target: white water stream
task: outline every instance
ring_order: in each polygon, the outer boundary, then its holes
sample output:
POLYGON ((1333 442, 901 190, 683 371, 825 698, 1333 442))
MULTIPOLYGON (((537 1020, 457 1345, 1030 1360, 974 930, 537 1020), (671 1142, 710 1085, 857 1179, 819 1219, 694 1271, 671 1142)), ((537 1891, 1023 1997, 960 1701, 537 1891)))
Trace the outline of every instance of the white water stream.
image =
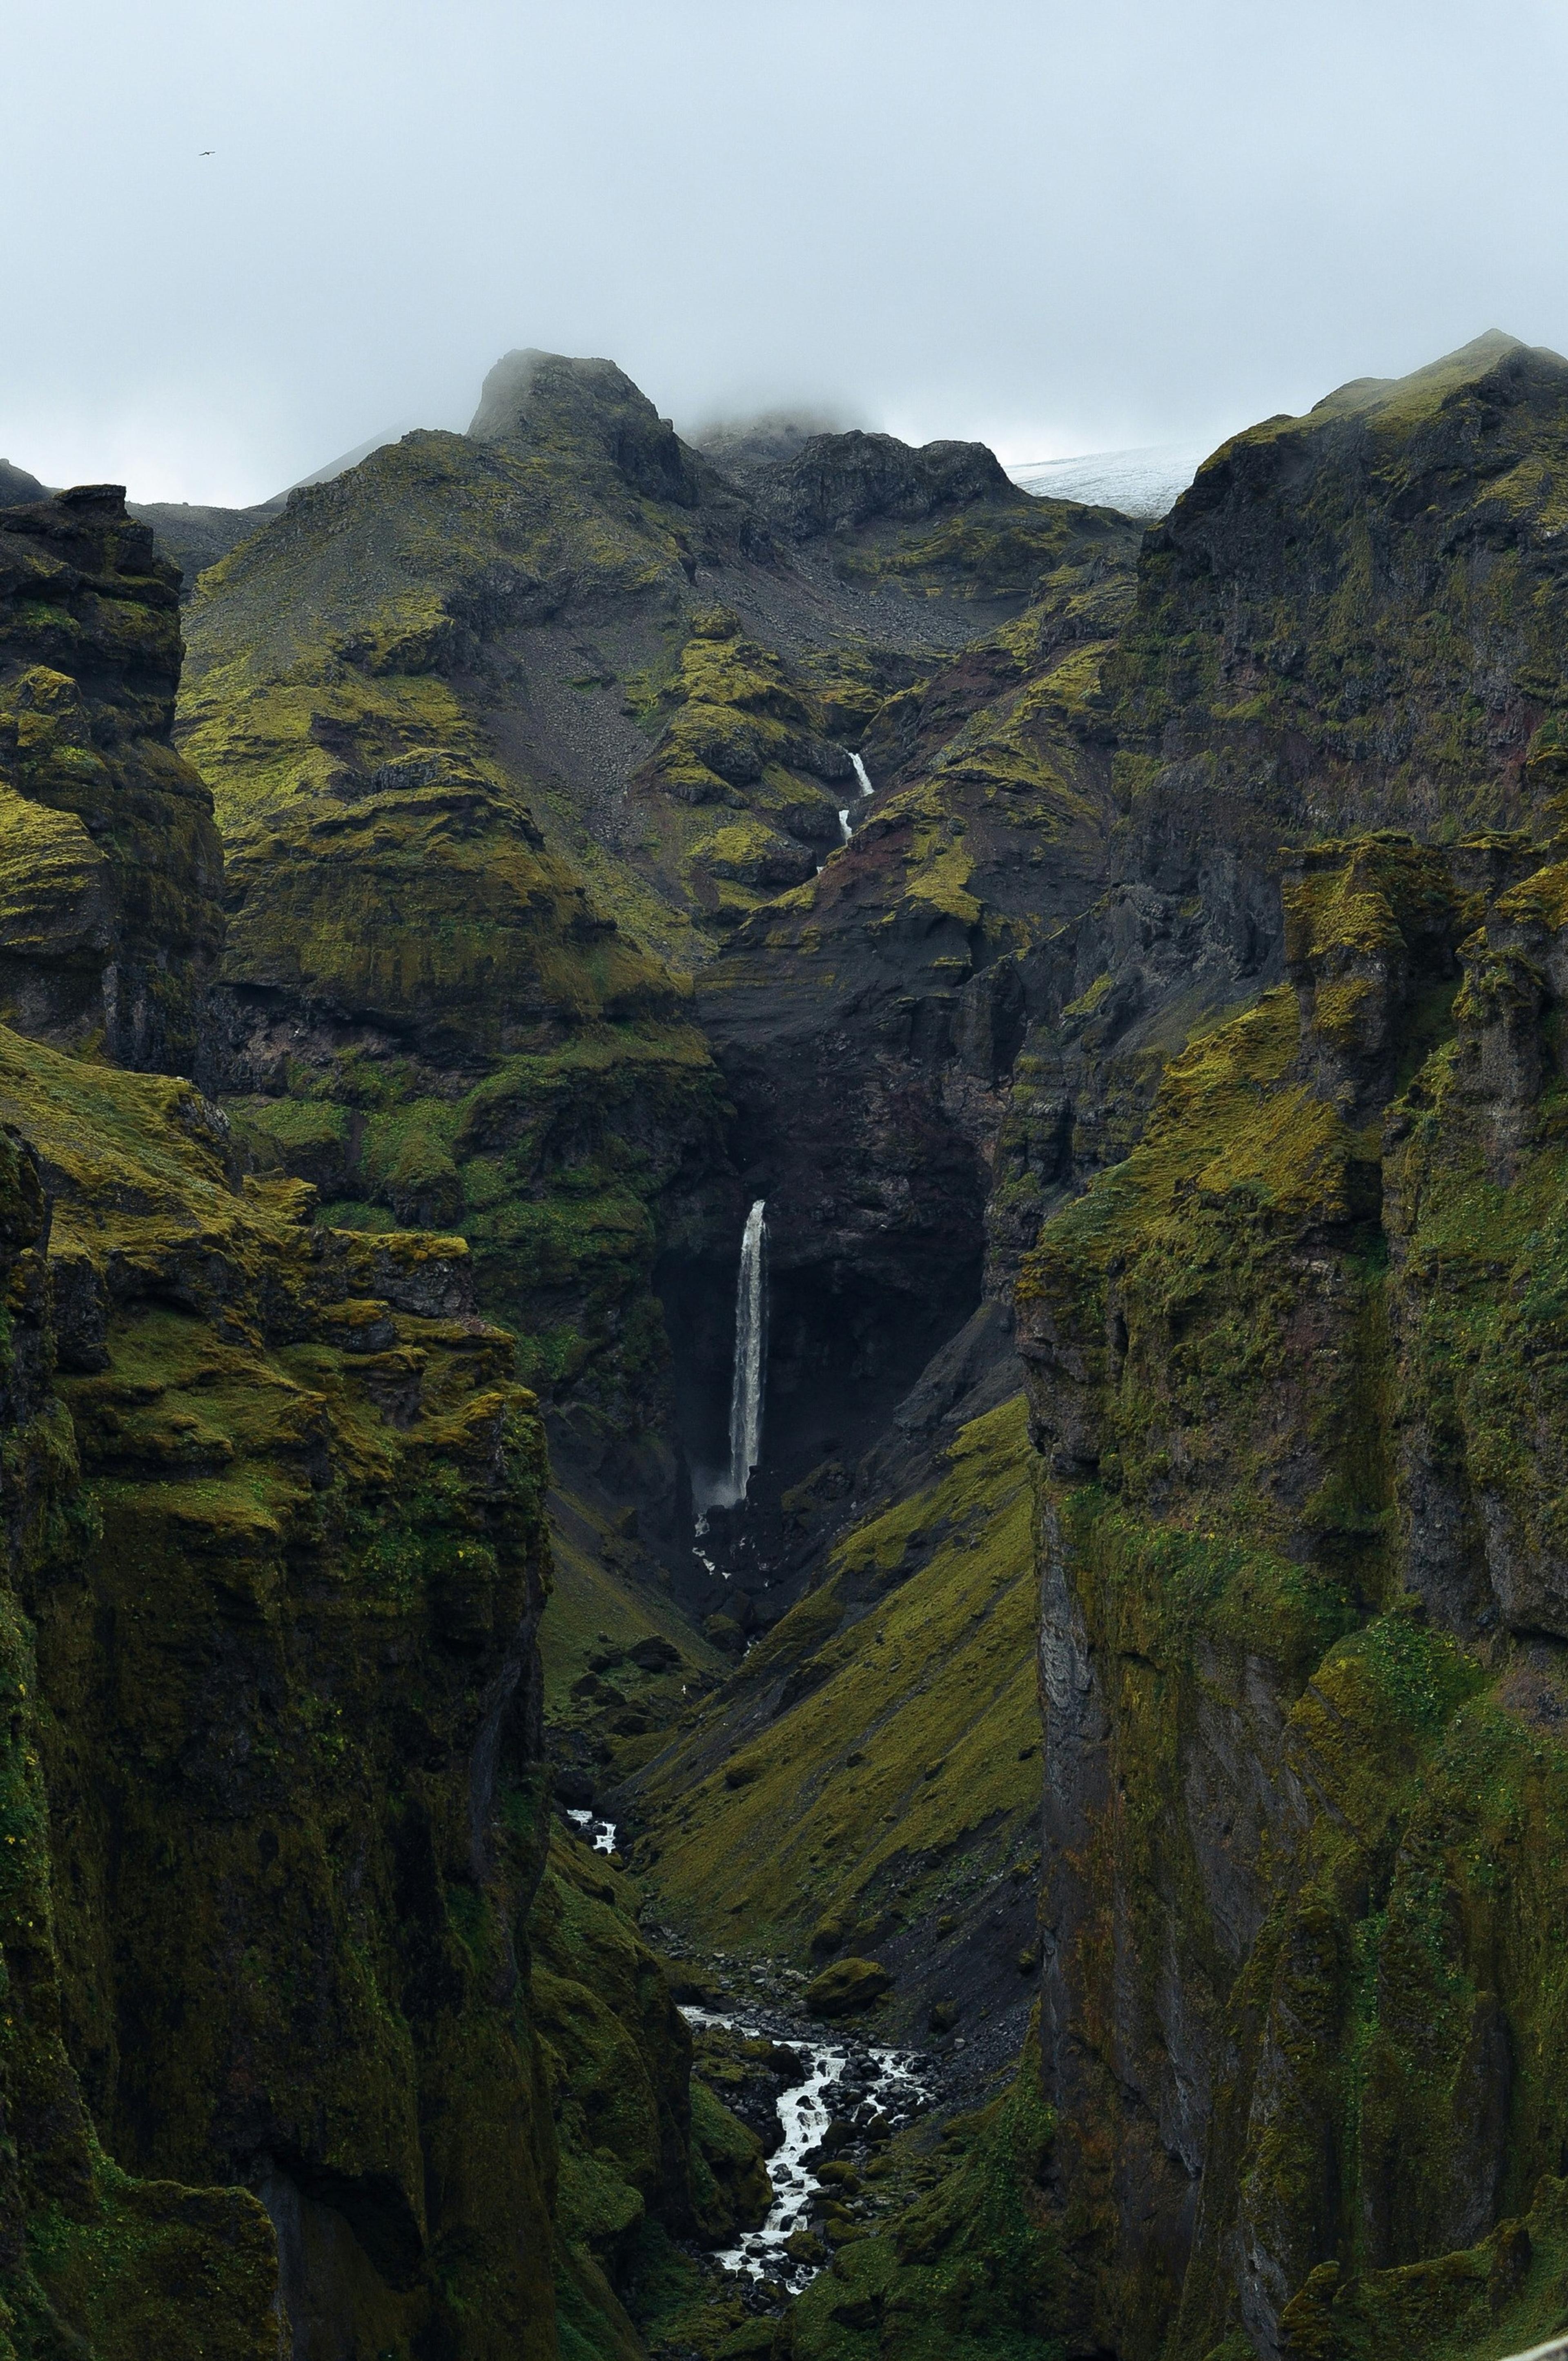
POLYGON ((886 2114, 893 2128, 899 2128, 931 2096, 915 2054, 845 2044, 821 2044, 793 2033, 778 2036, 737 2018, 688 2006, 681 2012, 693 2027, 718 2026, 748 2037, 776 2038, 808 2060, 805 2081, 779 2093, 778 2111, 784 2138, 766 2164, 775 2198, 764 2223, 716 2257, 727 2269, 798 2291, 816 2276, 817 2266, 795 2261, 786 2250, 795 2231, 810 2228, 811 2200, 826 2189, 805 2157, 819 2145, 832 2117, 850 2118, 867 2109, 886 2114))
MULTIPOLYGON (((751 1475, 760 1461, 765 1380, 767 1314, 765 1200, 753 1201, 743 1227, 736 1294, 734 1353, 729 1429, 729 1461, 724 1474, 694 1478, 694 1497, 698 1512, 695 1531, 699 1538, 707 1532, 707 1510, 713 1507, 730 1508, 745 1502, 751 1475)), ((711 1571, 711 1562, 694 1552, 711 1571)))
POLYGON ((599 1819, 588 1809, 568 1808, 565 1814, 566 1818, 576 1826, 582 1834, 590 1838, 593 1850, 612 1856, 616 1850, 617 1824, 613 1821, 599 1819))
POLYGON ((850 752, 850 759, 856 774, 862 796, 869 797, 874 793, 874 789, 861 755, 857 752, 850 752))
POLYGON ((850 840, 851 835, 849 807, 840 807, 838 811, 838 817, 840 828, 842 842, 847 843, 850 840))
POLYGON ((761 1456, 766 1329, 766 1252, 765 1200, 753 1202, 743 1230, 737 1294, 734 1367, 729 1426, 729 1483, 732 1502, 745 1500, 750 1477, 761 1456))

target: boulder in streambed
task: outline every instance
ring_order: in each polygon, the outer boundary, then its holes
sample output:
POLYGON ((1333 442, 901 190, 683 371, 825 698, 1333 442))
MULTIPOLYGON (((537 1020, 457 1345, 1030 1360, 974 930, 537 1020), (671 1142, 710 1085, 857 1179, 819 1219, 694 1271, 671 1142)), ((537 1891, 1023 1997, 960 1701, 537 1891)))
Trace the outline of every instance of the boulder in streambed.
POLYGON ((805 2005, 811 2015, 826 2018, 846 2016, 869 2007, 890 1988, 894 1978, 880 1963, 852 1957, 835 1961, 807 1983, 804 1994, 805 2005))

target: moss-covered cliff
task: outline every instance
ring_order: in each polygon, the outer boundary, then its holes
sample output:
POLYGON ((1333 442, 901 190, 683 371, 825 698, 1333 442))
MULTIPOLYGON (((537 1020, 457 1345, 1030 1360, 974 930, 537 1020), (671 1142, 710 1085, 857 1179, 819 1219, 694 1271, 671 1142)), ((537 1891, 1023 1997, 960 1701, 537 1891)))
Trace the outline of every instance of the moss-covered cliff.
POLYGON ((104 1054, 119 1064, 166 1071, 192 1071, 205 994, 222 941, 221 853, 206 787, 169 742, 181 657, 175 569, 155 553, 151 532, 128 519, 118 487, 85 487, 47 501, 0 511, 0 1013, 29 1032, 104 1054))
POLYGON ((1387 837, 1312 854, 1286 890, 1292 982, 1171 1066, 1141 1146, 1047 1227, 1019 1284, 1020 1333, 1047 1477, 1040 1502, 1041 1678, 1047 1730, 1047 2094, 1058 2113, 1057 2184, 1084 2326, 1123 2352, 1205 2355, 1231 2335, 1242 2349, 1337 2355, 1406 2349, 1421 2288, 1475 2289, 1468 2351, 1506 2351, 1562 2301, 1555 2235, 1532 2269, 1530 2235, 1511 2230, 1474 2266, 1463 2251, 1553 2197, 1568 2117, 1554 2016, 1564 1773, 1550 1504, 1563 1419, 1552 1333, 1554 1224, 1563 1183, 1552 984, 1554 869, 1508 883, 1533 857, 1522 840, 1462 843, 1447 855, 1387 837))
MULTIPOLYGON (((321 1222, 309 1183, 258 1172, 233 1126, 190 1081, 124 1071, 112 1028, 65 1022, 43 992, 17 994, 44 1039, 0 1027, 5 1559, 0 1622, 9 1752, 5 1916, 3 2336, 17 2355, 398 2356, 556 2354, 560 2331, 576 2352, 637 2349, 610 2281, 628 2261, 594 2200, 621 2175, 635 2208, 673 2232, 718 2234, 750 2202, 748 2136, 709 2102, 692 2133, 689 2041, 622 1887, 550 1850, 538 1628, 550 1582, 544 1434, 510 1334, 478 1316, 469 1246, 436 1227, 348 1229, 321 1222), (593 2080, 623 2109, 637 2083, 646 2118, 607 2177, 593 2080)), ((83 808, 111 842, 114 925, 141 924, 148 965, 184 997, 159 1002, 161 1053, 208 1051, 196 1036, 208 976, 188 953, 181 796, 219 875, 206 795, 174 752, 146 678, 178 660, 170 580, 107 494, 20 512, 22 552, 57 596, 7 610, 16 679, 37 685, 39 644, 83 675, 50 674, 57 707, 77 698, 108 755, 63 765, 110 799, 83 808), (124 669, 104 670, 96 598, 117 598, 124 669), (37 558, 92 532, 94 581, 37 558), (144 783, 171 783, 160 818, 144 783)), ((9 752, 14 801, 55 778, 56 748, 24 728, 9 752)), ((48 953, 18 925, 4 945, 19 974, 53 983, 48 953)))
POLYGON ((510 1378, 508 1338, 477 1320, 460 1241, 323 1232, 298 1186, 240 1181, 219 1127, 191 1088, 81 1065, 9 1037, 0 1071, 5 1118, 31 1145, 53 1207, 49 1261, 62 1400, 82 1466, 75 1538, 35 1570, 21 1597, 35 1627, 63 2033, 90 2114, 117 2163, 152 2176, 254 2186, 272 2213, 294 2338, 408 2340, 436 2318, 469 2350, 549 2349, 551 2149, 516 1956, 543 1846, 533 1638, 545 1588, 542 1443, 532 1400, 510 1378), (472 2163, 477 2122, 492 2125, 484 2171, 472 2163))

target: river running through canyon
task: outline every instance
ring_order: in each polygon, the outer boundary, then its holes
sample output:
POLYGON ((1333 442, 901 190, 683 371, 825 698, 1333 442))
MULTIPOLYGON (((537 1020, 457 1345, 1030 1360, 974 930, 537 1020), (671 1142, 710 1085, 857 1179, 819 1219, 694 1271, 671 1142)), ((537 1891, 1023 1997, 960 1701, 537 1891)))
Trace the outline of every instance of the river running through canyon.
POLYGON ((821 2266, 792 2257, 788 2244, 795 2233, 813 2229, 812 2208, 828 2194, 814 2166, 828 2159, 817 2153, 834 2124, 854 2128, 834 2154, 863 2152, 865 2128, 881 2116, 889 2131, 901 2128, 932 2102, 933 2091, 919 2057, 910 2052, 872 2047, 850 2037, 824 2041, 789 2028, 688 2005, 681 2012, 693 2028, 718 2027, 753 2039, 772 2039, 785 2044, 806 2061, 804 2080, 781 2092, 776 2104, 784 2139, 766 2163, 774 2200, 762 2224, 715 2257, 724 2268, 794 2293, 807 2286, 821 2266))

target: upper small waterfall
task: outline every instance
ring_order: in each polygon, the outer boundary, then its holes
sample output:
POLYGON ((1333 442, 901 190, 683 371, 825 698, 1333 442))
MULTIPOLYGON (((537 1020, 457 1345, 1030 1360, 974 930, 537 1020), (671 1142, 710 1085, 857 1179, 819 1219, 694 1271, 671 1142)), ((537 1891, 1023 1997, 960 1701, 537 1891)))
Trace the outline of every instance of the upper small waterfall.
POLYGON ((857 752, 850 752, 850 759, 857 777, 862 796, 869 796, 873 794, 874 789, 861 755, 857 752))
POLYGON ((745 1501, 751 1474, 760 1460, 766 1354, 766 1231, 763 1199, 752 1202, 742 1233, 736 1301, 734 1361, 729 1424, 729 1459, 727 1506, 745 1501))

